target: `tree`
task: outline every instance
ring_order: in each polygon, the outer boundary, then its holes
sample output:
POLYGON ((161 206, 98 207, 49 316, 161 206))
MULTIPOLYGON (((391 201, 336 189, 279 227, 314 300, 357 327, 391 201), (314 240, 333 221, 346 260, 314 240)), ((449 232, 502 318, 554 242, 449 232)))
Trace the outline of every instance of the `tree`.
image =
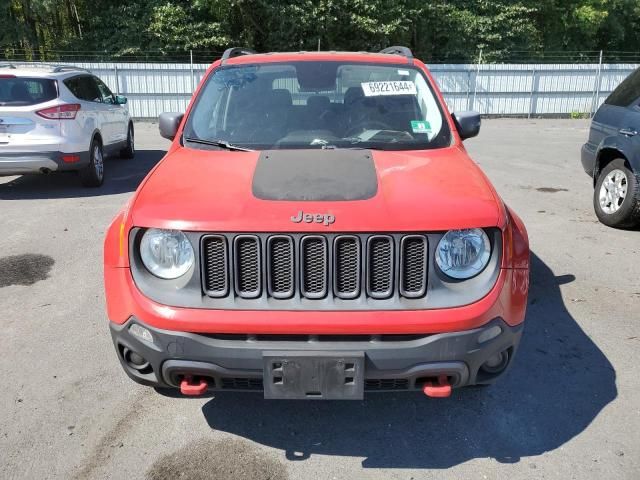
POLYGON ((212 58, 230 45, 250 46, 260 51, 315 50, 319 45, 326 50, 361 50, 374 51, 393 44, 408 45, 423 58, 432 61, 464 62, 475 61, 481 48, 486 61, 520 61, 541 56, 543 52, 554 52, 555 58, 581 58, 575 51, 581 51, 585 60, 601 49, 611 52, 610 57, 629 58, 625 50, 635 49, 640 43, 640 3, 636 0, 473 0, 292 0, 132 0, 128 1, 100 0, 99 9, 90 0, 0 0, 0 13, 6 21, 0 32, 0 51, 9 56, 20 54, 36 59, 90 51, 95 56, 153 55, 168 59, 195 49, 212 58))

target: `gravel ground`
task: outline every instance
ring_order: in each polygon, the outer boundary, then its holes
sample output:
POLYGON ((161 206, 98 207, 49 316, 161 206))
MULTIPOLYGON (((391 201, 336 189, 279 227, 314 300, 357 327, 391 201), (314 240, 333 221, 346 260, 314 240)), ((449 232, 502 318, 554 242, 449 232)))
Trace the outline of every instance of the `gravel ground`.
POLYGON ((228 394, 206 399, 181 399, 164 396, 128 380, 118 364, 108 332, 102 284, 102 242, 106 226, 149 169, 161 158, 168 143, 157 135, 157 124, 137 124, 137 159, 107 161, 106 185, 100 190, 82 189, 74 176, 0 178, 0 350, 0 375, 5 384, 0 393, 0 478, 288 479, 557 478, 640 478, 640 377, 637 364, 640 350, 640 278, 638 270, 640 232, 617 231, 598 224, 591 205, 592 187, 579 162, 579 150, 586 137, 588 122, 566 120, 488 120, 479 138, 467 142, 470 152, 487 173, 502 196, 523 218, 529 230, 533 254, 532 286, 525 335, 514 367, 502 381, 491 388, 456 391, 448 400, 429 399, 420 394, 371 394, 362 402, 266 402, 257 394, 228 394))

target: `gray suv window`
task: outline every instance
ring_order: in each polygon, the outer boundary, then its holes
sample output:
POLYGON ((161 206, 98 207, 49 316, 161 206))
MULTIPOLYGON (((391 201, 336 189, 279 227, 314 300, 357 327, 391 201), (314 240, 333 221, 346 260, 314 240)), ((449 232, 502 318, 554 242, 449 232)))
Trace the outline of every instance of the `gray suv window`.
POLYGON ((24 78, 9 76, 2 76, 0 79, 0 106, 28 106, 46 102, 57 98, 58 94, 55 80, 39 78, 24 78))
POLYGON ((640 68, 626 78, 607 99, 604 103, 611 105, 625 107, 629 106, 640 97, 640 68))
POLYGON ((78 99, 93 102, 102 102, 102 96, 95 81, 94 81, 93 77, 86 75, 77 76, 66 79, 64 82, 67 87, 78 99))
POLYGON ((96 83, 100 93, 103 103, 111 104, 115 103, 113 94, 107 86, 98 78, 95 77, 93 78, 96 83))

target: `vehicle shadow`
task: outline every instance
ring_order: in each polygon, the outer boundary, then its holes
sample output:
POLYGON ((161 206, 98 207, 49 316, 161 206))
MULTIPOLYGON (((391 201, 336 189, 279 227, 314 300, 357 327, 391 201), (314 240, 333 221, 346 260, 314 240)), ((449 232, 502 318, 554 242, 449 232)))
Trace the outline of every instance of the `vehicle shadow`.
POLYGON ((165 154, 165 150, 138 150, 134 159, 122 159, 115 157, 105 159, 105 179, 103 185, 98 188, 86 188, 81 185, 79 176, 75 172, 46 175, 26 175, 20 176, 8 182, 0 183, 0 200, 75 198, 111 195, 134 191, 147 174, 165 154))
POLYGON ((573 275, 556 276, 537 256, 532 255, 532 281, 525 333, 513 367, 494 387, 457 390, 449 399, 428 399, 420 393, 390 394, 368 394, 364 402, 265 401, 260 394, 226 393, 207 401, 202 410, 210 428, 238 435, 268 446, 284 450, 289 460, 303 460, 314 454, 364 457, 363 468, 447 468, 475 458, 493 458, 502 463, 515 463, 524 457, 537 456, 557 448, 582 432, 617 395, 615 370, 602 352, 583 331, 564 305, 558 286, 576 280, 573 275))

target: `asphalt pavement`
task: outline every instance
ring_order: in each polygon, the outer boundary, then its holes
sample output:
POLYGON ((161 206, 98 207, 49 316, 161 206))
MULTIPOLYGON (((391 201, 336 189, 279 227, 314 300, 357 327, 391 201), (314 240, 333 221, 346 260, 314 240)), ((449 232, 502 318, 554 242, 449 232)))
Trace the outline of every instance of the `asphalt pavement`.
POLYGON ((640 479, 640 231, 619 231, 599 224, 592 209, 592 184, 580 166, 579 151, 587 136, 588 122, 567 120, 485 120, 479 137, 467 142, 468 148, 508 204, 520 214, 528 228, 532 250, 532 284, 524 337, 513 367, 499 383, 489 388, 457 390, 449 399, 430 399, 419 393, 371 394, 359 402, 307 402, 265 401, 260 394, 226 393, 203 399, 172 398, 131 382, 118 364, 108 331, 102 280, 102 242, 107 225, 149 171, 162 157, 169 143, 158 136, 156 124, 137 123, 137 157, 133 160, 107 159, 105 185, 100 189, 84 189, 73 175, 0 178, 0 379, 0 478, 33 479, 305 479, 493 479, 640 479))

